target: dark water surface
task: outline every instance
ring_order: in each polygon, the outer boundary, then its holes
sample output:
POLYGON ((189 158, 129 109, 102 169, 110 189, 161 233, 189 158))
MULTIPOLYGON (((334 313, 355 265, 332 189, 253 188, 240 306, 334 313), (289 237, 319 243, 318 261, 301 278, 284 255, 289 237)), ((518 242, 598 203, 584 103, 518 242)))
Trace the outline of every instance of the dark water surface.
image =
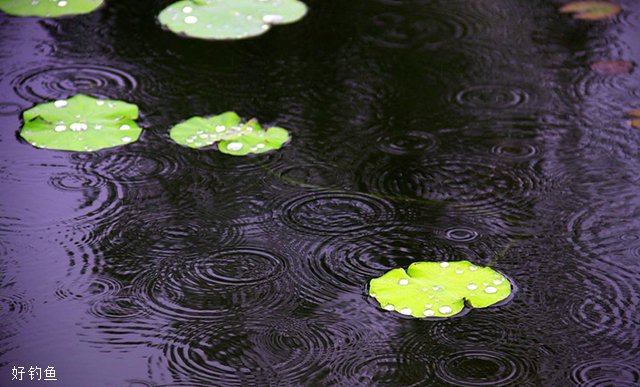
POLYGON ((624 12, 610 21, 586 23, 556 12, 561 2, 537 0, 307 0, 311 12, 298 24, 277 28, 260 38, 236 42, 207 42, 184 39, 160 30, 153 17, 171 1, 112 1, 93 14, 52 20, 0 16, 0 386, 31 385, 10 380, 13 366, 55 366, 59 386, 236 386, 245 385, 392 386, 640 386, 640 132, 627 124, 624 111, 640 107, 640 71, 610 77, 590 70, 591 61, 624 58, 640 63, 640 2, 620 1, 624 12), (513 278, 519 289, 510 303, 447 320, 422 321, 379 310, 366 293, 369 279, 419 260, 462 260, 491 265, 513 278), (21 111, 38 103, 79 93, 126 100, 140 105, 145 131, 139 143, 89 154, 35 149, 17 138, 21 111), (240 158, 180 147, 169 140, 168 129, 180 119, 229 111, 290 129, 294 140, 281 151, 255 157, 240 158))

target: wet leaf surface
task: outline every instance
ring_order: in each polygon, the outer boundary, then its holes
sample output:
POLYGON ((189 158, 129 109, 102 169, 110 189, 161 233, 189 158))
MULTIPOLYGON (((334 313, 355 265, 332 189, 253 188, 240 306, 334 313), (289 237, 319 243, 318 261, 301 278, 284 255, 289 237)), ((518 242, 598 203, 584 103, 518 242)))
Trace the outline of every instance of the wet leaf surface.
POLYGON ((80 94, 68 99, 40 104, 23 112, 24 124, 19 135, 35 147, 61 150, 87 152, 124 145, 136 141, 143 130, 135 122, 138 116, 138 109, 136 105, 120 101, 98 99, 80 94))
POLYGON ((267 32, 273 25, 293 23, 301 19, 308 12, 305 4, 296 0, 208 0, 190 1, 186 0, 173 3, 162 11, 158 17, 161 24, 173 32, 195 38, 219 40, 229 40, 253 37, 267 32))
POLYGON ((459 261, 455 262, 417 262, 410 265, 408 269, 394 269, 375 279, 370 281, 370 295, 377 299, 383 309, 419 318, 432 317, 451 317, 461 312, 465 307, 465 303, 474 308, 484 308, 503 300, 511 294, 511 285, 508 279, 501 274, 490 268, 477 266, 468 261, 459 261))

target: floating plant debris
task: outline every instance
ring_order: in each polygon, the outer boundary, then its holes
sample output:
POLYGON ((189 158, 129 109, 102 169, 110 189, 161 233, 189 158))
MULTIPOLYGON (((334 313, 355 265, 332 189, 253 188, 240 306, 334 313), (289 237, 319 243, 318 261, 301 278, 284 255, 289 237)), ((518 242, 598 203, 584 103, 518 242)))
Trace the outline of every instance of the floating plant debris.
POLYGON ((620 12, 621 8, 616 4, 605 1, 576 1, 563 5, 559 11, 562 13, 572 13, 575 19, 593 21, 606 19, 615 16, 620 12))
POLYGON ((289 134, 287 130, 277 127, 272 127, 266 130, 261 127, 257 120, 253 119, 245 123, 241 123, 241 118, 234 112, 226 112, 219 115, 207 117, 193 117, 174 126, 170 132, 170 137, 179 144, 193 148, 200 148, 217 144, 218 150, 223 153, 238 156, 242 156, 252 153, 257 154, 281 148, 289 139, 289 134))
POLYGON ((606 75, 620 75, 627 74, 631 73, 634 67, 634 63, 630 61, 624 60, 615 60, 601 60, 591 63, 590 68, 595 71, 601 74, 606 75))
POLYGON ((235 39, 242 39, 260 35, 268 31, 273 25, 293 23, 301 19, 307 12, 307 5, 297 0, 188 0, 175 2, 163 10, 158 17, 161 24, 176 33, 195 38, 220 40, 235 39))
POLYGON ((104 0, 0 0, 0 10, 8 14, 16 16, 54 17, 79 14, 85 14, 93 11, 103 4, 104 0))
POLYGON ((138 106, 123 101, 98 99, 80 94, 68 99, 40 104, 23 112, 24 124, 19 135, 35 147, 62 150, 86 152, 129 144, 137 140, 142 131, 134 121, 138 116, 138 106))
POLYGON ((465 308, 465 303, 474 308, 484 308, 506 299, 511 293, 512 289, 510 281, 500 273, 488 267, 480 267, 466 260, 453 262, 418 262, 411 264, 406 271, 400 268, 391 270, 380 277, 370 280, 370 296, 374 297, 380 304, 381 308, 418 318, 433 317, 451 317, 461 312, 465 308))

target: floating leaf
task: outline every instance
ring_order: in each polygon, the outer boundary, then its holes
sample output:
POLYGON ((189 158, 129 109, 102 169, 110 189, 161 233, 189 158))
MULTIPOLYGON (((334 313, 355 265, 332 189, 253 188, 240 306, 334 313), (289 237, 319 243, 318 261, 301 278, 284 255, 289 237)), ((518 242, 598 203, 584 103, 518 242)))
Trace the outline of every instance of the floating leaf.
POLYGON ((8 14, 19 16, 53 17, 78 14, 83 14, 91 12, 103 4, 103 0, 0 0, 0 10, 8 14))
POLYGON ((138 116, 138 106, 120 101, 98 99, 80 94, 66 100, 59 100, 38 105, 23 112, 24 124, 19 135, 36 147, 72 151, 95 151, 100 149, 124 145, 136 141, 142 131, 134 121, 138 116))
POLYGON ((419 318, 432 317, 450 317, 459 313, 464 309, 466 303, 473 308, 484 308, 503 300, 511 294, 511 284, 506 277, 490 268, 477 266, 468 261, 459 261, 455 262, 417 262, 410 265, 406 272, 404 269, 394 269, 377 278, 370 281, 370 295, 377 299, 383 309, 419 318))
POLYGON ((640 129, 640 119, 634 119, 630 121, 630 125, 634 128, 636 128, 640 129))
POLYGON ((622 60, 600 60, 590 64, 591 69, 601 74, 606 75, 618 75, 631 73, 634 67, 634 63, 630 61, 622 60))
POLYGON ((281 148, 289 139, 288 131, 278 127, 272 127, 265 131, 254 118, 243 125, 240 117, 234 112, 227 112, 216 116, 204 117, 193 117, 173 127, 170 131, 170 137, 179 144, 194 148, 200 148, 210 146, 216 143, 220 152, 237 156, 242 156, 252 153, 261 153, 281 148))
POLYGON ((576 1, 566 4, 560 8, 560 13, 573 13, 575 19, 596 21, 594 20, 602 20, 616 15, 621 11, 620 7, 616 4, 604 1, 576 1))
POLYGON ((159 20, 161 24, 176 33, 196 38, 221 40, 246 38, 256 36, 267 32, 272 25, 292 23, 301 19, 308 12, 305 4, 297 0, 184 0, 171 4, 160 13, 159 20))
POLYGON ((634 110, 628 111, 627 114, 633 117, 637 117, 640 118, 640 109, 636 109, 634 110))

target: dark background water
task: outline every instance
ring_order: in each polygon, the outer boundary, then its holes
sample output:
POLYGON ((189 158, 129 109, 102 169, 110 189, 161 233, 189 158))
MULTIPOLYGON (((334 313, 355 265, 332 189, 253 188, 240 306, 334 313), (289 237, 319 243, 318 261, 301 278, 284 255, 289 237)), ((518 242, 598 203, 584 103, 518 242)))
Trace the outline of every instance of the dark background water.
POLYGON ((0 386, 31 385, 10 380, 12 366, 54 366, 61 386, 222 386, 245 385, 437 386, 640 386, 640 131, 627 125, 624 111, 640 107, 640 72, 607 77, 588 68, 595 59, 622 58, 640 63, 640 2, 622 0, 623 12, 613 20, 587 23, 556 12, 561 2, 536 0, 417 1, 383 0, 307 0, 310 11, 300 23, 276 28, 259 38, 234 43, 187 40, 161 30, 153 17, 171 1, 111 1, 93 14, 61 19, 0 17, 0 386), (512 278, 519 288, 511 303, 446 320, 424 321, 382 311, 366 294, 369 279, 419 260, 462 260, 495 267, 512 278), (126 100, 140 105, 145 132, 137 144, 91 153, 73 153, 35 149, 18 138, 21 110, 42 102, 78 93, 126 100), (290 129, 294 140, 280 151, 255 157, 240 158, 180 147, 168 139, 168 129, 180 119, 229 111, 290 129))

